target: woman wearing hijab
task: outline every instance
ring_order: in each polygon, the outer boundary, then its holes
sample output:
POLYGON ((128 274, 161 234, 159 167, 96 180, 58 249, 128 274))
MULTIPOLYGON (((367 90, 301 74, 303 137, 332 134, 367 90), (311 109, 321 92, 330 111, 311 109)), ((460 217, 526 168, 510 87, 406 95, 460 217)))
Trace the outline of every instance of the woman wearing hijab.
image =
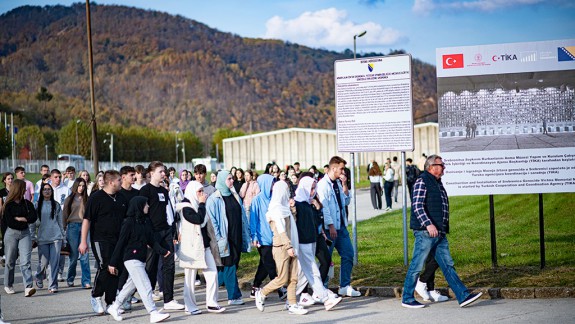
POLYGON ((31 225, 32 241, 37 242, 41 257, 39 270, 36 275, 37 286, 42 288, 42 282, 46 273, 46 269, 50 266, 49 293, 58 293, 58 272, 60 257, 60 251, 64 237, 64 230, 62 220, 62 213, 60 205, 54 199, 54 190, 50 184, 42 184, 41 191, 37 205, 37 210, 38 218, 35 224, 31 225), (38 228, 37 237, 35 234, 38 228))
POLYGON ((170 315, 158 311, 152 298, 152 288, 147 274, 145 268, 145 264, 148 246, 153 247, 155 252, 165 257, 170 256, 170 252, 162 247, 154 238, 154 234, 151 222, 147 215, 149 208, 147 197, 137 196, 130 200, 126 218, 123 223, 119 238, 108 267, 108 271, 113 275, 118 275, 118 267, 122 261, 129 274, 129 278, 117 296, 114 302, 106 311, 117 321, 123 321, 118 311, 124 301, 131 297, 136 289, 141 297, 145 307, 150 315, 150 322, 155 323, 167 319, 170 315))
POLYGON ((237 269, 239 264, 241 252, 250 252, 250 242, 249 225, 241 199, 237 193, 233 189, 233 180, 232 175, 228 172, 224 170, 217 173, 216 190, 208 199, 206 203, 207 214, 210 216, 214 229, 218 246, 219 253, 223 266, 218 272, 218 279, 220 284, 224 282, 228 295, 228 305, 243 305, 242 295, 239 286, 237 276, 237 269))
POLYGON ((188 184, 188 194, 186 195, 190 200, 185 199, 184 201, 176 205, 176 209, 180 216, 181 221, 180 226, 180 249, 178 252, 180 267, 185 268, 184 291, 185 313, 192 315, 202 314, 197 305, 195 295, 195 282, 198 269, 202 269, 206 282, 206 307, 208 312, 219 313, 225 311, 225 308, 219 306, 217 302, 218 298, 217 267, 222 265, 218 250, 215 233, 210 218, 206 216, 206 210, 205 203, 208 197, 204 192, 203 184, 193 181, 188 184))
POLYGON ((180 179, 179 184, 180 189, 184 194, 186 189, 186 188, 190 181, 188 179, 188 173, 189 173, 186 169, 182 169, 179 174, 180 179))
POLYGON ((287 284, 288 286, 287 290, 288 310, 290 314, 304 315, 309 312, 301 306, 297 304, 296 291, 298 276, 297 254, 298 246, 298 237, 297 228, 290 209, 290 191, 287 183, 283 181, 275 182, 273 187, 271 200, 266 215, 268 221, 273 232, 273 254, 277 270, 277 276, 265 286, 261 289, 256 291, 255 297, 256 307, 263 312, 264 310, 265 299, 267 295, 287 284))
POLYGON ((295 206, 297 218, 296 222, 299 242, 299 250, 298 259, 301 269, 314 292, 313 298, 306 293, 301 294, 300 305, 305 306, 310 306, 314 304, 314 299, 322 302, 328 311, 340 302, 341 298, 334 294, 324 287, 320 275, 319 269, 315 261, 316 243, 318 237, 317 232, 322 223, 318 213, 312 204, 317 204, 317 201, 313 199, 316 194, 316 187, 317 183, 315 179, 307 176, 300 178, 299 184, 295 192, 295 206))

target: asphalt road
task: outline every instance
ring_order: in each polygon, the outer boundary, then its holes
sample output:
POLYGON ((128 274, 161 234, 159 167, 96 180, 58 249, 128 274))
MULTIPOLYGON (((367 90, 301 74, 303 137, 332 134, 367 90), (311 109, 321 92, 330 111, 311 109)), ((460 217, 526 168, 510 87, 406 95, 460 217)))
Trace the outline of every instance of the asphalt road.
MULTIPOLYGON (((365 323, 443 323, 447 321, 454 323, 484 323, 496 321, 506 323, 575 323, 575 299, 480 300, 470 307, 463 309, 453 300, 437 304, 432 304, 423 309, 402 309, 400 300, 393 298, 366 297, 346 298, 331 311, 326 312, 321 305, 311 306, 309 314, 301 316, 288 314, 283 308, 283 303, 278 300, 275 294, 266 300, 266 310, 263 314, 257 310, 253 301, 244 293, 246 304, 242 306, 226 306, 226 290, 219 290, 220 305, 227 307, 227 311, 220 314, 210 314, 205 312, 192 318, 181 311, 170 311, 171 317, 167 322, 187 322, 199 320, 205 323, 269 323, 273 320, 277 323, 289 322, 298 323, 348 322, 365 323)), ((69 288, 61 282, 58 294, 49 294, 46 288, 38 291, 34 296, 28 298, 24 297, 21 273, 16 265, 15 284, 16 295, 7 295, 2 288, 0 294, 0 303, 5 322, 17 323, 115 323, 109 315, 97 316, 92 312, 90 304, 90 291, 75 287, 69 288)), ((372 209, 368 190, 358 191, 358 221, 370 218, 383 212, 372 209)), ((134 304, 134 309, 124 315, 124 323, 148 323, 148 317, 142 303, 134 304)), ((175 295, 178 300, 183 303, 182 278, 176 278, 175 295)), ((200 286, 198 300, 201 309, 205 308, 204 289, 200 286)), ((34 249, 32 263, 34 270, 37 263, 37 253, 34 249)), ((4 269, 0 269, 0 279, 3 284, 4 269)), ((401 208, 401 204, 394 204, 394 209, 401 208)), ((158 309, 162 307, 162 302, 157 302, 158 309)), ((78 276, 75 285, 80 285, 78 276)), ((183 272, 178 267, 177 272, 183 272)))

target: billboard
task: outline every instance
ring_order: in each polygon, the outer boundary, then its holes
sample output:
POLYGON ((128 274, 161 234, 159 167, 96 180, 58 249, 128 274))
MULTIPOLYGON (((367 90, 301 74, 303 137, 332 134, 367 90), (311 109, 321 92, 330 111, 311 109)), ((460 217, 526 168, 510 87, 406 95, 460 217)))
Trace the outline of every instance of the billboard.
POLYGON ((522 193, 575 192, 575 39, 553 41, 441 48, 436 50, 440 154, 445 160, 446 168, 443 183, 451 195, 509 194, 522 193))
POLYGON ((411 55, 395 55, 382 57, 371 57, 354 60, 339 60, 334 63, 335 71, 336 127, 337 133, 337 147, 340 152, 413 151, 412 85, 411 78, 411 55))

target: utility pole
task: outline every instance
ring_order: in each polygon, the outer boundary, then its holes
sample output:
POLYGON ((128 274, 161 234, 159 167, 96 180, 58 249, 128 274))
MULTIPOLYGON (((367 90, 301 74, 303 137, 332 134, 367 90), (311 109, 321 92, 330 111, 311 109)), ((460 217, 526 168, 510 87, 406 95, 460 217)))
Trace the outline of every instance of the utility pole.
POLYGON ((88 50, 89 72, 90 82, 91 116, 91 136, 92 134, 91 150, 93 162, 94 174, 94 178, 96 178, 96 175, 99 171, 98 155, 97 142, 97 130, 96 115, 95 98, 94 87, 93 64, 93 52, 92 47, 91 24, 90 5, 89 0, 86 0, 86 8, 87 28, 88 50))

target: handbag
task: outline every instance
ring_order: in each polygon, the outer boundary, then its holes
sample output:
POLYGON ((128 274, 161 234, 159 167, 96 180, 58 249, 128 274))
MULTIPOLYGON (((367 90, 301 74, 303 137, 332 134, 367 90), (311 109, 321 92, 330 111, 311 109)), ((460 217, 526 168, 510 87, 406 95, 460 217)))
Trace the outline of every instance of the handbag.
POLYGON ((71 251, 70 246, 68 244, 64 243, 61 247, 60 254, 63 255, 70 255, 71 251))

